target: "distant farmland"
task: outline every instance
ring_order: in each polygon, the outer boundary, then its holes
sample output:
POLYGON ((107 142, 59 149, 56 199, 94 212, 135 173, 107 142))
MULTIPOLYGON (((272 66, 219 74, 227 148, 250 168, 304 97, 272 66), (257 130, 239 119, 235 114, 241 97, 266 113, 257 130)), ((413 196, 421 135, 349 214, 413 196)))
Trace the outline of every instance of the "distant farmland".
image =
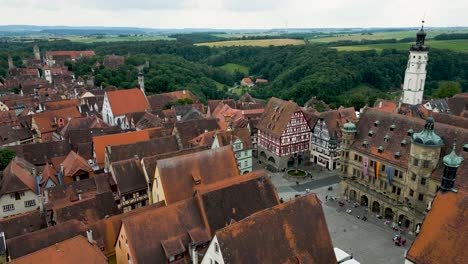
POLYGON ((104 36, 76 36, 64 37, 72 41, 77 42, 85 43, 106 42, 110 42, 131 41, 144 41, 165 40, 175 40, 174 38, 170 38, 166 36, 158 35, 154 35, 132 36, 115 36, 108 35, 104 36))
MULTIPOLYGON (((412 43, 385 43, 381 44, 359 45, 350 46, 346 46, 334 47, 336 49, 342 51, 357 51, 370 50, 374 49, 375 50, 380 51, 384 49, 391 49, 408 50, 412 43)), ((460 52, 468 52, 468 40, 449 40, 433 41, 429 40, 426 44, 430 47, 440 49, 447 49, 460 52)))
POLYGON ((295 39, 261 39, 257 40, 245 40, 223 41, 215 42, 199 43, 195 45, 200 45, 212 47, 235 46, 257 46, 266 47, 271 45, 275 46, 296 45, 303 45, 304 41, 303 40, 295 39))

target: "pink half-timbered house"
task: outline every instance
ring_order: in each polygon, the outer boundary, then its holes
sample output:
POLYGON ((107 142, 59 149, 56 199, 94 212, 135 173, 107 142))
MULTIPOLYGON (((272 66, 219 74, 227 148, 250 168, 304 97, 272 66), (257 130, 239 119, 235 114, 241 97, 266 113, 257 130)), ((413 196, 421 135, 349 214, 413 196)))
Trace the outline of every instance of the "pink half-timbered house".
POLYGON ((311 134, 311 128, 304 114, 299 106, 295 103, 290 101, 286 101, 276 98, 271 98, 266 106, 265 111, 258 125, 258 146, 259 160, 268 166, 277 170, 295 166, 306 160, 310 155, 309 150, 311 134))

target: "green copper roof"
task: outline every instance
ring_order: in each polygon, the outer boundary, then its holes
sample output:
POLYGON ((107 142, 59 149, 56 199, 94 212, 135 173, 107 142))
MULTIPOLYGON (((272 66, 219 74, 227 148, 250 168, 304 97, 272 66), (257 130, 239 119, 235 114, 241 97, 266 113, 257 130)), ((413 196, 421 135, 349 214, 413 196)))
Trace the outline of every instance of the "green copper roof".
POLYGON ((431 116, 426 119, 426 123, 424 128, 421 132, 415 133, 413 134, 412 138, 414 143, 427 146, 439 146, 443 145, 443 141, 441 137, 437 135, 434 131, 434 120, 431 116))
POLYGON ((459 167, 461 163, 463 160, 463 158, 459 156, 455 153, 455 145, 454 143, 452 151, 448 155, 444 156, 443 161, 445 166, 454 167, 459 167))
POLYGON ((344 124, 344 130, 347 132, 356 132, 356 125, 350 121, 348 121, 348 122, 344 124))

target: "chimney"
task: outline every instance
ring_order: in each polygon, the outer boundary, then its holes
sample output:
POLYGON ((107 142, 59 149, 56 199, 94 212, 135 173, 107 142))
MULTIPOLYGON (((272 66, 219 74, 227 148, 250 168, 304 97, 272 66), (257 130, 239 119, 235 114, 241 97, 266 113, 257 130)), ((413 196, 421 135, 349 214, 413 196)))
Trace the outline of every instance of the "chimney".
POLYGON ((454 187, 458 168, 463 160, 463 158, 457 155, 455 151, 456 151, 456 143, 454 143, 453 146, 451 153, 445 156, 444 156, 443 160, 444 166, 444 170, 442 178, 441 186, 440 190, 443 192, 451 191, 453 192, 457 192, 457 191, 454 187))
POLYGON ((93 232, 91 229, 86 231, 87 239, 90 244, 93 244, 94 240, 93 239, 93 232))
POLYGON ((14 63, 13 65, 13 60, 11 54, 12 53, 8 53, 8 69, 12 70, 11 69, 15 68, 14 63))

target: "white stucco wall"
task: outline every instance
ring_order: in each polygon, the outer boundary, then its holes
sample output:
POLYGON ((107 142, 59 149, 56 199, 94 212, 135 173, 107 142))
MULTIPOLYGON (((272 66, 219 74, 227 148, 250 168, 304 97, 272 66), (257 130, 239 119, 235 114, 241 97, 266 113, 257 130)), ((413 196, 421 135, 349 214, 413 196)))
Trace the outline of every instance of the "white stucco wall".
POLYGON ((216 262, 215 261, 220 264, 224 264, 224 260, 222 255, 221 248, 219 247, 219 243, 217 239, 216 235, 215 235, 208 248, 202 260, 201 264, 213 264, 216 262), (216 245, 218 245, 218 247, 219 251, 217 252, 216 253, 215 246, 216 245))
POLYGON ((20 196, 20 199, 18 200, 15 199, 14 192, 12 198, 9 193, 4 195, 0 197, 0 217, 4 217, 36 210, 37 207, 39 207, 39 200, 37 194, 29 190, 28 191, 24 191, 24 196, 20 196), (3 210, 3 206, 8 205, 13 203, 14 207, 14 210, 9 211, 5 211, 3 210), (35 205, 34 206, 26 207, 25 205, 25 201, 31 201, 29 200, 33 200, 35 201, 35 205))

